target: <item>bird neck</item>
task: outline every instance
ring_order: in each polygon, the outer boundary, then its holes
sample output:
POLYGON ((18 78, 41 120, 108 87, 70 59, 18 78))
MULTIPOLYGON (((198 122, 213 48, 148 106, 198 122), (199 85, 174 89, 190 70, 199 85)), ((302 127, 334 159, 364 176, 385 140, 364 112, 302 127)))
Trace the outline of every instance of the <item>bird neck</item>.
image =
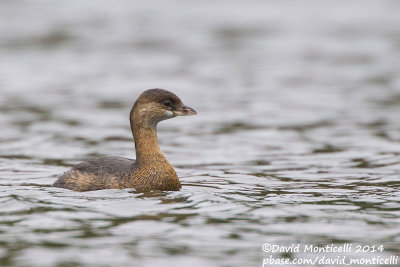
POLYGON ((169 164, 159 146, 157 140, 157 123, 150 123, 134 112, 132 112, 130 120, 131 128, 135 144, 136 156, 136 161, 139 165, 144 162, 149 162, 153 161, 162 162, 166 162, 169 164))
POLYGON ((144 161, 150 161, 155 160, 166 159, 158 144, 157 139, 157 134, 156 129, 143 128, 139 128, 133 131, 134 142, 135 140, 136 158, 137 162, 140 163, 144 161))

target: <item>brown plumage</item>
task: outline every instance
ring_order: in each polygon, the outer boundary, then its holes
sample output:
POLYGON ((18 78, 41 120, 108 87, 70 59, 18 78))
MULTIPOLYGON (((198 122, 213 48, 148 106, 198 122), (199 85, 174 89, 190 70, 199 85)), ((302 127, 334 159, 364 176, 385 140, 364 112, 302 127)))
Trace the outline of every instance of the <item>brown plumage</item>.
POLYGON ((185 106, 179 98, 174 94, 168 91, 161 89, 151 89, 143 92, 136 101, 130 113, 130 123, 136 150, 136 161, 131 159, 120 157, 103 157, 82 162, 63 174, 54 184, 55 187, 65 188, 77 191, 85 191, 116 188, 116 189, 129 188, 134 188, 138 191, 164 190, 166 191, 179 190, 181 185, 174 169, 165 157, 157 142, 157 135, 156 128, 158 122, 177 116, 196 115, 196 111, 189 107, 185 106))

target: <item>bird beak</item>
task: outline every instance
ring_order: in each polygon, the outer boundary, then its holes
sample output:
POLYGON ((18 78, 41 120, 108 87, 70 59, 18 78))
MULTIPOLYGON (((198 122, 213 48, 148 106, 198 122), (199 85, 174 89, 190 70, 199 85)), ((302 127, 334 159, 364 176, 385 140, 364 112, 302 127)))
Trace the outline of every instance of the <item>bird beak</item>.
POLYGON ((187 106, 183 106, 178 109, 173 111, 173 115, 176 116, 184 116, 197 115, 197 112, 192 108, 187 106))

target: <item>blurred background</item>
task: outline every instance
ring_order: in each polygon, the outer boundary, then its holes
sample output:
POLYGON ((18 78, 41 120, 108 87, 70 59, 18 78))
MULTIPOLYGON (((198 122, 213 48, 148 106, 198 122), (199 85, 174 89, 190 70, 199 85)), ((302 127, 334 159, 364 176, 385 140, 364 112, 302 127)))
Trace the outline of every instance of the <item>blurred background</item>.
MULTIPOLYGON (((378 256, 398 255, 400 244, 400 123, 400 2, 395 0, 315 1, 181 1, 54 1, 4 0, 0 5, 0 266, 261 266, 262 259, 270 256, 261 250, 262 243, 281 244, 383 244, 386 250, 378 256), (72 165, 84 160, 104 155, 135 157, 128 118, 130 108, 142 90, 156 87, 171 90, 198 111, 198 116, 169 120, 159 125, 159 144, 181 178, 183 189, 179 192, 138 194, 130 190, 106 190, 82 193, 51 187, 56 178, 72 165)), ((302 253, 279 254, 275 257, 315 257, 302 253)), ((351 253, 350 257, 374 257, 374 253, 351 253)))

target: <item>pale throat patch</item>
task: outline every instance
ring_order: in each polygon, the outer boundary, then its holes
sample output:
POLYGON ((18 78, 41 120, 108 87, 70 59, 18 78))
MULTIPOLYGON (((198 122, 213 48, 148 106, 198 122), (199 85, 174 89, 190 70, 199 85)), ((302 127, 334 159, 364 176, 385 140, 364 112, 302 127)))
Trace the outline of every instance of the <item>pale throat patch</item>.
MULTIPOLYGON (((142 106, 139 112, 141 116, 145 116, 146 113, 157 111, 154 106, 150 104, 151 105, 146 105, 142 106)), ((174 117, 174 113, 171 111, 167 110, 163 110, 164 113, 167 118, 171 118, 174 117)))
POLYGON ((166 116, 171 117, 173 117, 173 112, 171 111, 166 110, 165 112, 166 116))

